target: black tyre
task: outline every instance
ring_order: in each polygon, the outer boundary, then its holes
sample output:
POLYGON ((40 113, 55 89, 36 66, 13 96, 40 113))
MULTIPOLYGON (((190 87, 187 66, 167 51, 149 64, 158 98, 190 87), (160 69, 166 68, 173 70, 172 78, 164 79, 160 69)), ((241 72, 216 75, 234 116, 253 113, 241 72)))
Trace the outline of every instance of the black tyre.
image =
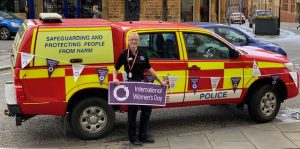
POLYGON ((70 123, 70 125, 75 136, 81 139, 87 140, 96 139, 103 137, 109 133, 112 129, 114 125, 115 118, 115 114, 111 106, 108 105, 107 101, 104 100, 98 97, 90 97, 83 100, 76 105, 73 110, 71 114, 70 123))
POLYGON ((0 38, 4 40, 6 40, 10 39, 11 35, 9 30, 5 27, 2 27, 0 30, 0 38))
POLYGON ((251 118, 260 123, 267 122, 273 120, 276 116, 280 108, 281 103, 279 97, 280 96, 277 96, 273 88, 269 85, 265 85, 260 87, 256 90, 254 92, 249 100, 248 107, 248 111, 250 115, 251 118))

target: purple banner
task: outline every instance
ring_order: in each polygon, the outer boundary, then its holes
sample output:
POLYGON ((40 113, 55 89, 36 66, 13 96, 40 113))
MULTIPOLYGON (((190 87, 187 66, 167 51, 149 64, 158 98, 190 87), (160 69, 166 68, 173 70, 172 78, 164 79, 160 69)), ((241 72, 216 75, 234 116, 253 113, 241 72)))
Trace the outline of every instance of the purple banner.
POLYGON ((47 65, 48 69, 48 77, 50 78, 52 74, 57 66, 59 62, 59 61, 54 60, 46 58, 47 65))
POLYGON ((231 79, 232 81, 234 93, 235 93, 236 90, 238 86, 241 79, 241 77, 232 77, 231 79))
POLYGON ((166 102, 166 90, 167 88, 160 85, 148 83, 138 82, 123 82, 119 85, 114 84, 116 83, 109 82, 109 95, 108 100, 109 98, 109 104, 116 105, 150 105, 161 106, 165 106, 166 102))
POLYGON ((277 79, 280 77, 279 74, 275 74, 273 75, 272 76, 272 80, 273 78, 272 85, 275 85, 277 83, 277 79))
POLYGON ((155 79, 154 76, 150 75, 145 75, 145 80, 144 78, 145 82, 148 82, 153 83, 155 79))
POLYGON ((190 83, 192 88, 194 92, 194 94, 195 94, 198 88, 199 82, 199 78, 190 78, 190 83))
POLYGON ((99 79, 100 85, 102 85, 105 79, 108 72, 108 69, 101 68, 97 68, 98 77, 99 79))

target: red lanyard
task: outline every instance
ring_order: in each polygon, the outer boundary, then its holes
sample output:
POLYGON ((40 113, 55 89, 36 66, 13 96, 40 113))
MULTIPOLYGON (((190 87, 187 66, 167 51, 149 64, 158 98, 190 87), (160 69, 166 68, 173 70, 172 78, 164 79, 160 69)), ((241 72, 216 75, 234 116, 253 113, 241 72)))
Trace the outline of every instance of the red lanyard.
POLYGON ((135 63, 136 59, 138 56, 138 50, 136 53, 135 57, 131 66, 130 67, 129 58, 129 53, 130 49, 128 49, 127 60, 130 73, 135 63))

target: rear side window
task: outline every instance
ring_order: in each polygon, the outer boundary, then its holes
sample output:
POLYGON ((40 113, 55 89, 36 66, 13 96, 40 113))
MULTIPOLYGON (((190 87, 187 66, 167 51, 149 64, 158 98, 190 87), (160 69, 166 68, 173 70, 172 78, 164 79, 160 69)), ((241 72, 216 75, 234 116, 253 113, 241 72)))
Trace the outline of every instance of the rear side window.
POLYGON ((71 64, 70 60, 71 61, 75 59, 78 60, 78 59, 82 60, 81 64, 86 64, 109 63, 113 63, 113 45, 111 29, 109 28, 83 28, 79 29, 69 28, 60 28, 52 29, 42 28, 44 29, 39 29, 36 42, 34 66, 46 66, 46 58, 47 58, 59 61, 59 65, 66 65, 71 64))
POLYGON ((145 51, 146 51, 147 55, 148 55, 149 59, 179 59, 179 55, 178 46, 176 38, 176 34, 172 32, 157 32, 153 33, 139 33, 140 37, 140 41, 139 48, 145 51))
POLYGON ((14 63, 15 63, 17 56, 16 56, 21 42, 22 42, 24 34, 27 29, 27 27, 25 23, 23 23, 19 29, 14 39, 13 47, 12 51, 13 50, 12 52, 14 56, 14 63))

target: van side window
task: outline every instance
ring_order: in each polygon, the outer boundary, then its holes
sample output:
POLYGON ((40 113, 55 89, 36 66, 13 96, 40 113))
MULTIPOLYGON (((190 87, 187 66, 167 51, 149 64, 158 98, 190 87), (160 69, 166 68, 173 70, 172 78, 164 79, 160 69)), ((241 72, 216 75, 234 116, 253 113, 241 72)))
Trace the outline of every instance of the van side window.
POLYGON ((196 33, 183 33, 185 44, 187 51, 188 59, 229 59, 230 57, 230 49, 223 43, 217 39, 212 37, 212 36, 196 33))
POLYGON ((150 59, 179 59, 178 44, 177 45, 176 34, 174 33, 162 33, 158 32, 156 33, 140 33, 140 41, 139 48, 146 51, 147 54, 150 59))

